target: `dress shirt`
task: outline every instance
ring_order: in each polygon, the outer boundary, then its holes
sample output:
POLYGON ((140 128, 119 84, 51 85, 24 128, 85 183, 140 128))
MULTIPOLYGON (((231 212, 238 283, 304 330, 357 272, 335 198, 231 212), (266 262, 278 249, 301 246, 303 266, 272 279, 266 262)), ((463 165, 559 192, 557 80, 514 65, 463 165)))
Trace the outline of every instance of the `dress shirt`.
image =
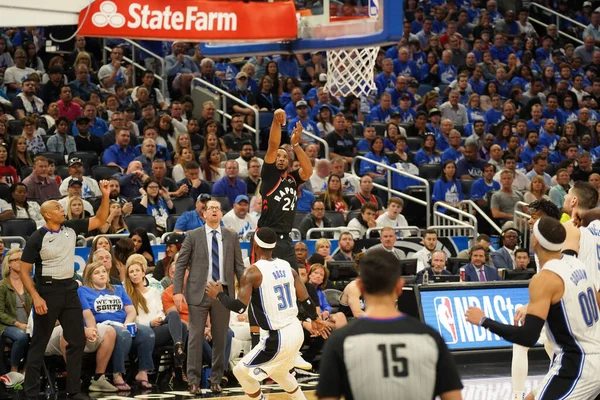
POLYGON ((208 255, 208 264, 209 268, 207 277, 208 281, 206 282, 211 282, 213 274, 212 273, 212 251, 213 231, 217 231, 217 241, 219 245, 219 270, 220 281, 222 285, 226 286, 228 284, 225 280, 225 273, 223 264, 224 260, 223 247, 223 238, 221 229, 221 225, 217 229, 213 229, 207 225, 205 225, 207 242, 208 255))

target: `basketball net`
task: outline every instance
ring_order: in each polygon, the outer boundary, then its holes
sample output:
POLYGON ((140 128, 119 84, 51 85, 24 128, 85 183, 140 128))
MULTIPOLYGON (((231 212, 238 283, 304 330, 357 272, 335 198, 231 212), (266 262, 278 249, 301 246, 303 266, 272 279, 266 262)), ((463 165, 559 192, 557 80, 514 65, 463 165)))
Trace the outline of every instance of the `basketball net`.
POLYGON ((374 74, 379 47, 367 47, 360 49, 337 49, 327 50, 327 61, 328 67, 326 89, 332 94, 336 96, 347 97, 350 93, 359 97, 363 95, 367 96, 373 91, 377 90, 374 80, 374 74))

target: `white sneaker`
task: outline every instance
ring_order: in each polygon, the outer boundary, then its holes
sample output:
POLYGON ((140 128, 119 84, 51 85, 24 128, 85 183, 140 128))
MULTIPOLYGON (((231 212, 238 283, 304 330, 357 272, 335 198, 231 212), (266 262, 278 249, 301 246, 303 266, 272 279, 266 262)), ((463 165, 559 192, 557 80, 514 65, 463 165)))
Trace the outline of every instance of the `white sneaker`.
POLYGON ((94 392, 117 392, 120 390, 119 389, 110 383, 107 379, 103 373, 98 380, 94 380, 92 377, 91 383, 89 387, 89 391, 94 392))
POLYGON ((312 364, 303 359, 300 353, 298 353, 296 357, 294 366, 297 368, 308 371, 312 371, 312 364))

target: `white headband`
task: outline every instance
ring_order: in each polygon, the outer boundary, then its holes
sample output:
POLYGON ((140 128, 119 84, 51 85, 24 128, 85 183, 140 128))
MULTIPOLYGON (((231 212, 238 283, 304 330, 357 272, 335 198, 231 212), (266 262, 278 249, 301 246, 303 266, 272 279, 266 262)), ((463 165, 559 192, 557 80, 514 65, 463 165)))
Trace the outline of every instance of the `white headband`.
POLYGON ((559 243, 557 244, 549 242, 542 234, 539 229, 539 224, 540 220, 537 220, 534 225, 533 229, 533 233, 536 239, 543 248, 549 251, 561 251, 563 247, 563 243, 559 243))
POLYGON ((276 247, 276 242, 274 243, 267 243, 261 240, 258 236, 259 235, 254 235, 254 239, 258 246, 265 249, 272 249, 276 247))

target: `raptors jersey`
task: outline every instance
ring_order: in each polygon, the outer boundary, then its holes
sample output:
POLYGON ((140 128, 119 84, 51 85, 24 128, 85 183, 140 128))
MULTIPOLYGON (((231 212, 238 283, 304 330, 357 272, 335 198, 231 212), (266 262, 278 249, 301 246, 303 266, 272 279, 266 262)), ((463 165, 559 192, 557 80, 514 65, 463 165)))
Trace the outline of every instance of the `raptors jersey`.
POLYGON ((261 215, 257 224, 259 228, 264 227, 268 227, 280 234, 288 235, 292 229, 296 213, 296 209, 298 186, 305 182, 300 177, 298 171, 293 171, 287 174, 285 179, 277 168, 275 163, 270 164, 264 163, 262 168, 261 175, 262 182, 260 192, 262 199, 262 206, 261 215))
POLYGON ((561 259, 551 260, 543 266, 543 271, 551 271, 562 278, 564 285, 564 293, 560 302, 551 306, 546 323, 550 340, 554 342, 555 354, 561 354, 566 353, 580 355, 583 359, 585 354, 600 354, 600 330, 599 313, 594 285, 588 275, 588 268, 579 260, 572 256, 564 255, 561 259))
POLYGON ((298 309, 296 302, 297 301, 292 270, 288 262, 284 260, 276 259, 271 261, 259 260, 253 264, 260 270, 262 277, 262 282, 259 288, 253 290, 251 304, 255 316, 259 327, 265 330, 273 331, 281 329, 292 323, 297 321, 298 309))
POLYGON ((580 243, 579 248, 578 257, 584 264, 588 273, 588 278, 591 279, 597 291, 600 290, 600 220, 594 220, 586 227, 580 227, 580 243))

